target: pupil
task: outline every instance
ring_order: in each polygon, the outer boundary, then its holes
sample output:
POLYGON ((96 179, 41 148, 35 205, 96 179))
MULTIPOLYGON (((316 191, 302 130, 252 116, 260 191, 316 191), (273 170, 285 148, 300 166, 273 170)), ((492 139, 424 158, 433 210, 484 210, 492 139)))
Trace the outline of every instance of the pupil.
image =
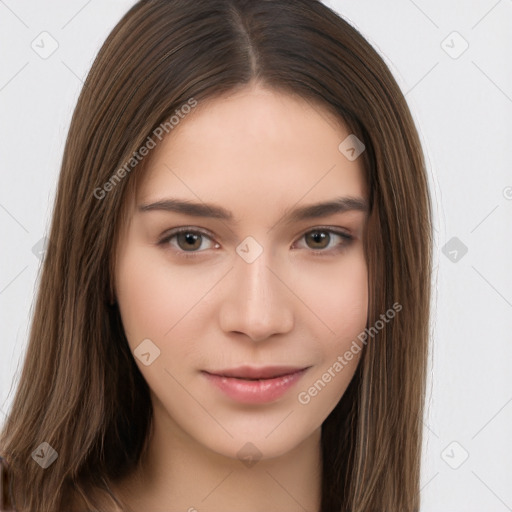
POLYGON ((200 236, 192 233, 182 233, 185 239, 187 247, 190 248, 197 248, 197 243, 195 247, 193 242, 197 242, 200 236))
POLYGON ((311 235, 312 238, 315 243, 321 243, 323 239, 324 241, 327 239, 327 235, 323 232, 313 232, 311 235))

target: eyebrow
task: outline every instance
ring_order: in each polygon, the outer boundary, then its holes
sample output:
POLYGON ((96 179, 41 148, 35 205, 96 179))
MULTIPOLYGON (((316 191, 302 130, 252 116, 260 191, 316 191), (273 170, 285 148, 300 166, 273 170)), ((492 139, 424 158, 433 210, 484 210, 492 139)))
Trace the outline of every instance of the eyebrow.
MULTIPOLYGON (((340 197, 327 201, 285 210, 281 221, 287 224, 299 222, 305 220, 319 218, 333 214, 354 211, 368 212, 368 204, 366 200, 360 197, 340 197)), ((141 204, 137 207, 140 212, 157 211, 166 211, 179 213, 195 217, 199 217, 219 219, 234 223, 234 216, 230 211, 220 206, 203 202, 199 203, 172 198, 168 198, 147 204, 141 204)))

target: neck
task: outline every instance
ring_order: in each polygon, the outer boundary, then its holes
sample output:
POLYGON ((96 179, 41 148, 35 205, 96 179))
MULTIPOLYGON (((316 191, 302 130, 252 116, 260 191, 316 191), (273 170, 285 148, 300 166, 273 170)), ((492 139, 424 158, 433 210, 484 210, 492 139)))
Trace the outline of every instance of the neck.
POLYGON ((300 444, 290 451, 278 457, 240 460, 224 456, 211 450, 190 437, 156 405, 151 434, 148 441, 148 449, 137 471, 113 489, 134 512, 172 510, 194 512, 200 511, 217 512, 267 512, 271 511, 288 512, 316 512, 320 511, 321 491, 321 428, 317 429, 300 444))

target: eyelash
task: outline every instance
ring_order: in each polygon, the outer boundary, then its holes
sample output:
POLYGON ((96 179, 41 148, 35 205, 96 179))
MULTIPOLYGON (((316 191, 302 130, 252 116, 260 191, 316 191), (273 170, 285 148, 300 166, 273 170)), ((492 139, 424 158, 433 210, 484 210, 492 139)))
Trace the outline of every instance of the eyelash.
MULTIPOLYGON (((345 250, 350 244, 353 241, 354 237, 340 230, 320 226, 303 233, 299 239, 300 240, 306 235, 315 232, 327 233, 340 236, 344 241, 334 248, 328 249, 310 249, 311 255, 322 257, 331 256, 333 252, 335 253, 339 253, 345 250)), ((199 234, 211 239, 213 237, 207 232, 199 228, 179 227, 181 228, 176 228, 167 233, 159 240, 157 245, 162 246, 167 245, 177 234, 184 233, 199 234)), ((184 251, 180 249, 174 251, 179 257, 188 258, 195 258, 204 251, 184 251)))

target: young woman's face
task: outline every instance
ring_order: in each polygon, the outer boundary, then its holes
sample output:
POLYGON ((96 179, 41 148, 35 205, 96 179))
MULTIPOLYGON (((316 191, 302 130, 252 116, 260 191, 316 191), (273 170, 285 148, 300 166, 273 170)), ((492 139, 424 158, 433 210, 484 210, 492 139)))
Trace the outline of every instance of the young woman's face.
POLYGON ((261 89, 249 89, 195 107, 154 151, 150 165, 137 190, 125 233, 121 236, 116 271, 116 295, 130 349, 151 390, 155 415, 171 434, 232 458, 247 456, 270 458, 286 453, 316 433, 344 393, 359 362, 361 352, 352 349, 352 358, 344 357, 367 324, 367 273, 362 240, 367 213, 356 206, 367 201, 361 158, 341 143, 350 135, 329 113, 298 98, 261 89), (344 198, 357 200, 347 208, 311 208, 313 204, 337 202, 344 198))

